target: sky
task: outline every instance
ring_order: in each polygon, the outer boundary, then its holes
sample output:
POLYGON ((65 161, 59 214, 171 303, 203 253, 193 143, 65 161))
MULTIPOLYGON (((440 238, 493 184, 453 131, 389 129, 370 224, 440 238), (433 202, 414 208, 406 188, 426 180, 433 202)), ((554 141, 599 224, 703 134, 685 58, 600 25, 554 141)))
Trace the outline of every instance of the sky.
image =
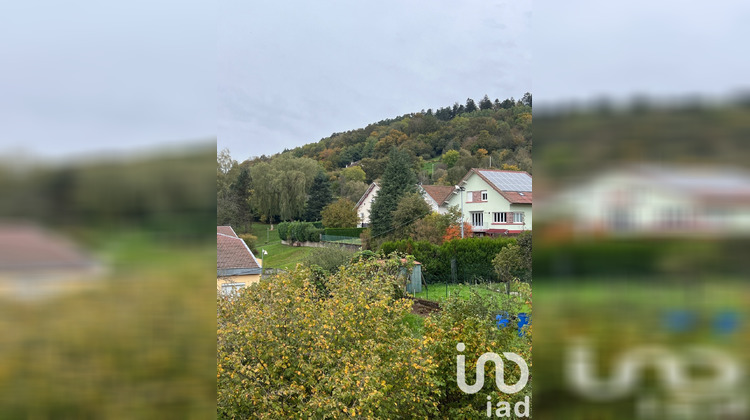
POLYGON ((0 7, 0 128, 0 158, 23 156, 54 160, 101 154, 119 154, 150 149, 155 146, 178 147, 185 143, 214 142, 216 134, 216 7, 214 3, 190 0, 107 2, 76 0, 62 2, 4 1, 0 7))
POLYGON ((407 1, 351 2, 336 0, 321 2, 267 2, 186 0, 109 2, 78 0, 63 2, 3 2, 0 11, 0 158, 24 154, 53 159, 101 152, 120 153, 161 145, 179 147, 187 142, 218 139, 217 149, 230 148, 235 159, 279 152, 387 118, 482 98, 519 98, 527 91, 533 94, 535 104, 563 102, 575 99, 626 98, 638 93, 659 97, 693 94, 726 96, 748 88, 750 67, 745 44, 750 35, 750 1, 686 2, 677 0, 612 2, 529 0, 407 1))
POLYGON ((228 0, 221 3, 218 50, 218 149, 229 148, 234 159, 241 161, 252 156, 269 155, 319 140, 332 134, 364 127, 368 124, 409 113, 463 103, 470 97, 477 102, 486 94, 492 99, 519 98, 532 90, 532 14, 531 0, 405 1, 352 2, 346 1, 309 2, 254 2, 228 0))
POLYGON ((743 0, 720 0, 708 2, 689 2, 673 0, 644 0, 595 2, 580 0, 534 0, 533 49, 535 59, 533 76, 535 103, 551 104, 600 98, 621 99, 643 96, 667 99, 696 96, 711 99, 729 98, 750 86, 750 60, 745 52, 750 34, 750 2, 743 0))

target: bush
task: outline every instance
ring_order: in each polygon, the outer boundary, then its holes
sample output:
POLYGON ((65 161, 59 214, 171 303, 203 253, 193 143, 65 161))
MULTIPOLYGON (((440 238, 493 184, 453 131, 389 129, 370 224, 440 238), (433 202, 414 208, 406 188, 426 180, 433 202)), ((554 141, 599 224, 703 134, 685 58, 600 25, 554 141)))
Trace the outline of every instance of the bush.
POLYGON ((289 227, 289 223, 287 222, 282 222, 277 225, 277 229, 280 239, 285 241, 288 240, 287 235, 288 237, 289 227))
MULTIPOLYGON (((483 418, 488 396, 515 404, 531 394, 531 382, 520 392, 512 395, 501 395, 494 385, 495 369, 487 369, 484 388, 476 394, 464 394, 458 386, 456 376, 456 344, 463 341, 468 368, 484 352, 515 352, 531 364, 531 329, 521 338, 515 328, 496 328, 495 315, 506 311, 512 318, 520 308, 520 301, 481 296, 475 293, 467 299, 448 298, 442 309, 424 320, 422 337, 416 337, 409 326, 411 300, 395 298, 393 290, 402 284, 398 274, 403 264, 398 259, 378 260, 364 251, 332 275, 326 275, 320 266, 304 267, 280 275, 271 282, 261 282, 241 291, 231 299, 218 298, 217 418, 458 418, 483 418)), ((506 383, 511 384, 518 381, 518 368, 508 362, 505 372, 506 383)), ((524 297, 530 305, 529 289, 524 289, 524 297)), ((466 377, 471 378, 473 369, 469 368, 466 377)))
POLYGON ((436 417, 440 389, 432 374, 436 366, 435 359, 412 352, 421 346, 404 321, 412 306, 409 299, 393 300, 392 289, 396 278, 387 268, 374 260, 346 266, 327 280, 329 296, 321 298, 310 269, 301 267, 292 272, 279 275, 273 282, 262 282, 242 291, 231 299, 218 298, 217 418, 247 418, 257 416, 264 418, 393 418, 436 417))
POLYGON ((249 234, 240 234, 239 237, 245 242, 248 247, 253 253, 253 254, 258 255, 258 251, 256 247, 257 241, 258 238, 256 236, 249 234))
POLYGON ((320 242, 320 235, 323 231, 323 229, 315 227, 316 223, 295 221, 293 222, 283 222, 278 224, 277 227, 280 239, 293 242, 306 242, 304 241, 316 242, 320 242))
POLYGON ((386 255, 396 251, 413 255, 416 261, 422 263, 423 274, 428 282, 444 282, 451 281, 451 259, 456 259, 457 279, 460 282, 493 281, 498 280, 492 261, 500 250, 509 244, 516 242, 515 238, 466 238, 448 241, 438 246, 426 241, 413 241, 409 239, 399 241, 383 243, 379 251, 386 255))
POLYGON ((326 272, 332 274, 338 271, 339 267, 346 264, 351 260, 355 253, 354 251, 343 247, 329 246, 322 248, 314 248, 302 263, 310 268, 313 265, 317 265, 326 272))

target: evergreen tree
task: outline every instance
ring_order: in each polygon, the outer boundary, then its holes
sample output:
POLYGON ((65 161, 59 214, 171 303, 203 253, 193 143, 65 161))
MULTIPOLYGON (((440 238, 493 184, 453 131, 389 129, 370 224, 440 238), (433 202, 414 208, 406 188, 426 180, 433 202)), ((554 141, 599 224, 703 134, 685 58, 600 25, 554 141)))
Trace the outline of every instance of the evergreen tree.
POLYGON ((532 107, 532 94, 528 92, 526 92, 523 96, 521 100, 524 106, 525 105, 531 107, 532 107))
POLYGON ((372 205, 370 217, 372 237, 374 237, 385 234, 392 229, 393 213, 403 195, 415 192, 417 179, 411 167, 411 161, 408 153, 401 151, 394 147, 389 154, 389 160, 384 173, 381 178, 380 189, 376 195, 374 203, 372 205))
POLYGON ((477 110, 478 109, 473 99, 469 98, 467 98, 465 110, 467 112, 473 112, 477 110))
POLYGON ((234 205, 236 221, 242 231, 248 231, 248 223, 252 222, 252 215, 249 202, 250 194, 251 180, 249 171, 246 167, 242 167, 237 178, 230 186, 230 192, 234 205))
POLYGON ((481 110, 486 110, 491 109, 493 108, 493 104, 491 100, 489 99, 488 95, 485 95, 481 101, 480 100, 479 106, 481 110))
POLYGON ((314 178, 309 197, 306 204, 305 215, 305 220, 310 221, 316 221, 320 220, 322 209, 332 201, 331 187, 328 178, 324 172, 321 172, 314 178))

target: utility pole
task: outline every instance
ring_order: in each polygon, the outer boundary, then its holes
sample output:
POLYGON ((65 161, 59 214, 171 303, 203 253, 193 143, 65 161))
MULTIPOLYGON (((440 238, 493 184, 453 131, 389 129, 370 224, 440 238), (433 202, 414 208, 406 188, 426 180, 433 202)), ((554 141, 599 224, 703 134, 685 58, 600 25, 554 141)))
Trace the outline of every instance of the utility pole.
POLYGON ((464 203, 463 192, 465 191, 465 187, 456 185, 456 187, 460 189, 461 193, 460 192, 461 208, 461 218, 460 222, 461 236, 462 240, 464 237, 464 203))

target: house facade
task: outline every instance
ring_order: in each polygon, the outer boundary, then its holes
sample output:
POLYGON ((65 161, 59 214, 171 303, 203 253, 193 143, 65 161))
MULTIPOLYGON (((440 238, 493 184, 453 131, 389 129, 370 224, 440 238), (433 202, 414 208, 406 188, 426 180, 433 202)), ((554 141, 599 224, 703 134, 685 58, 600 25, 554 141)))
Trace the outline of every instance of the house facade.
POLYGON ((590 182, 568 189, 543 207, 545 219, 569 220, 573 233, 620 236, 720 235, 739 236, 750 236, 750 173, 738 170, 718 169, 709 169, 656 165, 642 165, 613 170, 593 178, 590 182), (579 197, 587 197, 585 204, 579 197))
POLYGON ((425 200, 430 206, 433 212, 436 212, 440 214, 445 214, 448 210, 450 206, 443 205, 447 199, 454 191, 455 187, 450 186, 428 185, 419 185, 419 191, 425 200))
POLYGON ((370 216, 372 204, 378 191, 380 190, 380 186, 376 182, 372 182, 366 191, 357 203, 355 208, 359 219, 357 227, 364 228, 368 227, 370 222, 370 216))
POLYGON ((474 236, 489 236, 512 235, 532 229, 532 176, 525 172, 485 169, 471 169, 454 190, 443 202, 441 206, 446 209, 455 205, 462 210, 464 221, 471 224, 474 236))
POLYGON ((245 242, 237 236, 231 226, 217 226, 217 290, 225 294, 227 294, 261 280, 262 265, 256 258, 245 242))

